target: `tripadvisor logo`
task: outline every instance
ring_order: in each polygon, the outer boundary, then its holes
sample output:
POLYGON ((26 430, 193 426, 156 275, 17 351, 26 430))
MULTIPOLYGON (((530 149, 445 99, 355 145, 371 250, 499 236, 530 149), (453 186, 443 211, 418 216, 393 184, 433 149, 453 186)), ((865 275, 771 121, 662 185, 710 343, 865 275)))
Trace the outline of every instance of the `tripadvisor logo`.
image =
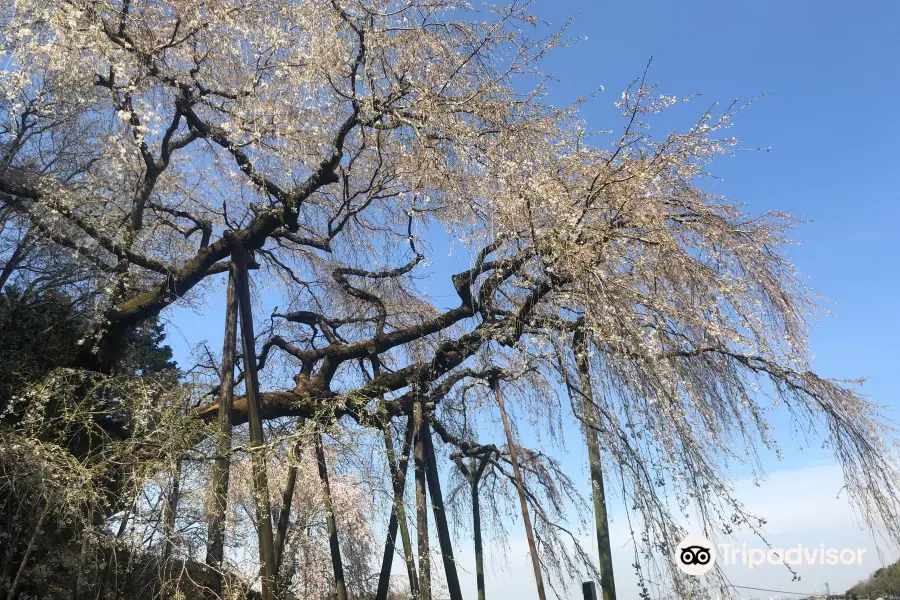
MULTIPOLYGON (((742 565, 752 569, 765 564, 776 565, 862 565, 866 548, 827 548, 823 543, 816 547, 806 547, 801 544, 791 548, 754 548, 747 545, 721 544, 718 558, 723 566, 742 565)), ((689 535, 680 542, 676 548, 674 557, 677 565, 682 572, 694 576, 701 576, 712 569, 717 559, 717 550, 714 544, 702 536, 689 535)))
POLYGON ((675 561, 681 571, 691 576, 701 576, 713 568, 716 558, 716 550, 714 545, 704 537, 689 535, 678 544, 675 551, 675 561))

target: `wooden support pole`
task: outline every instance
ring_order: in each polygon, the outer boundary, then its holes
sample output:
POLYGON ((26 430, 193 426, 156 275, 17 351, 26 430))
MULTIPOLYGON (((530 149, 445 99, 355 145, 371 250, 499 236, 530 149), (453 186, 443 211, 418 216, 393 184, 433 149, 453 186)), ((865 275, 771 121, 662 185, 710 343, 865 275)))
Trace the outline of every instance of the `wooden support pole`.
POLYGON ((598 548, 602 600, 616 600, 616 595, 605 493, 601 458, 597 435, 597 412, 594 404, 587 352, 587 340, 582 328, 579 328, 573 337, 574 350, 580 381, 581 400, 590 469, 598 548))
POLYGON ((282 493, 282 502, 276 527, 275 542, 275 570, 276 576, 279 571, 282 563, 287 534, 287 529, 289 525, 292 505, 292 500, 295 493, 298 468, 297 463, 301 460, 302 440, 298 439, 294 446, 292 451, 294 463, 289 467, 287 481, 284 489, 282 493))
POLYGON ((315 436, 315 449, 317 460, 319 476, 322 484, 323 502, 325 509, 333 571, 335 579, 337 600, 347 600, 347 593, 339 542, 337 525, 329 482, 327 466, 322 437, 321 430, 317 429, 315 436))
POLYGON ((292 501, 296 485, 297 473, 297 465, 290 465, 288 472, 287 481, 282 494, 282 502, 276 527, 275 539, 274 543, 275 547, 275 574, 279 572, 283 557, 283 553, 287 535, 287 530, 290 520, 290 516, 292 501))
POLYGON ((389 522, 388 531, 376 595, 376 600, 386 600, 389 592, 389 583, 395 546, 397 529, 399 528, 401 536, 407 573, 409 579, 411 591, 415 597, 418 592, 418 583, 414 558, 412 550, 403 498, 413 435, 413 417, 408 417, 401 457, 398 463, 394 450, 389 423, 385 426, 384 433, 386 453, 392 480, 392 485, 394 494, 392 512, 389 522))
POLYGON ((422 428, 426 465, 426 474, 430 497, 438 535, 450 600, 462 600, 462 594, 453 551, 451 538, 443 500, 436 460, 430 428, 427 422, 423 422, 422 428))
POLYGON ((414 466, 416 489, 416 506, 417 536, 419 560, 419 593, 418 600, 431 600, 430 553, 428 535, 428 513, 426 491, 426 468, 424 442, 422 431, 424 422, 422 400, 418 398, 413 405, 414 425, 414 466))
POLYGON ((532 525, 527 504, 527 499, 517 457, 517 451, 510 424, 506 411, 502 392, 497 378, 492 378, 490 384, 494 392, 507 440, 508 449, 510 454, 516 486, 520 501, 520 506, 529 547, 539 600, 546 600, 543 578, 532 525))
POLYGON ((230 419, 234 395, 234 372, 236 351, 238 308, 238 303, 235 285, 234 263, 229 269, 226 297, 225 326, 219 394, 218 423, 215 440, 217 458, 214 463, 211 478, 213 496, 211 509, 208 518, 208 529, 206 563, 210 571, 210 589, 212 597, 220 597, 222 593, 222 564, 224 556, 224 546, 228 488, 229 482, 232 425, 230 419))
POLYGON ((474 541, 476 564, 476 573, 478 596, 478 600, 485 600, 485 585, 484 564, 480 509, 479 484, 485 468, 489 463, 489 456, 482 458, 481 463, 476 466, 477 460, 474 456, 470 458, 472 476, 470 481, 472 501, 474 537, 474 541))
POLYGON ((238 242, 232 246, 232 261, 235 267, 235 285, 238 299, 241 329, 245 381, 250 433, 250 446, 252 463, 254 496, 257 522, 263 600, 274 600, 277 596, 275 570, 275 551, 268 492, 267 465, 264 447, 264 436, 259 404, 259 384, 258 377, 249 283, 248 262, 245 250, 238 242))
POLYGON ((480 506, 479 485, 485 469, 490 462, 491 452, 481 458, 480 463, 476 456, 469 457, 469 467, 464 464, 461 456, 454 460, 469 484, 472 504, 474 543, 476 566, 476 579, 478 600, 485 600, 486 593, 485 588, 484 564, 480 506))

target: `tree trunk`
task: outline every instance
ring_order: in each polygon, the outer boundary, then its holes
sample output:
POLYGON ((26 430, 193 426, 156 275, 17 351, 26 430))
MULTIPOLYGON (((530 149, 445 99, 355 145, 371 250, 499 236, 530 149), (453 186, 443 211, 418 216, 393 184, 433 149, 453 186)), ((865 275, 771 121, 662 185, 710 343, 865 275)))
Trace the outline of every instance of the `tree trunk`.
POLYGON ((403 546, 405 562, 411 591, 415 597, 418 593, 418 584, 414 559, 412 551, 403 499, 406 475, 408 468, 409 456, 413 434, 413 418, 408 417, 401 457, 398 463, 394 450, 389 423, 384 430, 386 453, 392 480, 392 485, 394 494, 392 514, 390 520, 376 596, 376 600, 386 600, 389 592, 389 583, 393 557, 395 550, 396 533, 399 526, 403 546))
POLYGON ((328 477, 328 473, 321 432, 317 430, 315 437, 315 449, 318 466, 318 470, 322 485, 323 496, 333 569, 335 579, 337 600, 347 600, 347 594, 339 543, 337 526, 328 477))
POLYGON ((596 429, 597 423, 596 408, 593 401, 592 387, 587 356, 587 341, 583 331, 579 328, 574 337, 573 344, 580 380, 581 399, 591 478, 601 578, 600 582, 603 600, 616 600, 616 596, 607 511, 605 497, 601 458, 596 429))
POLYGON ((462 600, 462 594, 452 548, 452 543, 440 486, 439 476, 430 428, 427 422, 423 422, 422 427, 426 464, 426 475, 432 507, 438 533, 439 541, 449 594, 451 600, 462 600))
POLYGON ((210 571, 210 589, 215 596, 222 596, 222 564, 224 556, 224 544, 230 465, 231 441, 231 431, 230 414, 232 409, 234 394, 234 374, 236 347, 238 311, 238 302, 235 287, 234 264, 229 269, 226 300, 225 327, 219 395, 218 420, 218 430, 216 434, 216 450, 217 458, 214 463, 211 477, 213 494, 211 511, 208 517, 208 535, 206 561, 210 571))
POLYGON ((504 428, 513 469, 516 486, 520 501, 521 510, 532 562, 539 600, 546 600, 546 597, 539 558, 527 504, 527 499, 517 457, 517 451, 508 417, 505 408, 504 399, 497 380, 492 378, 491 387, 493 388, 504 428))
POLYGON ((426 491, 425 453, 423 435, 423 408, 421 399, 417 399, 413 407, 414 423, 414 465, 416 488, 416 506, 417 536, 419 560, 419 593, 418 600, 431 600, 430 553, 428 535, 428 513, 426 491))
POLYGON ((233 247, 232 258, 235 268, 235 286, 238 299, 240 318, 246 393, 248 408, 253 478, 253 489, 258 529, 259 550, 263 600, 273 600, 277 597, 275 573, 275 553, 269 502, 266 459, 264 449, 264 438, 259 403, 259 384, 256 370, 257 366, 247 263, 247 257, 244 249, 238 244, 233 247))

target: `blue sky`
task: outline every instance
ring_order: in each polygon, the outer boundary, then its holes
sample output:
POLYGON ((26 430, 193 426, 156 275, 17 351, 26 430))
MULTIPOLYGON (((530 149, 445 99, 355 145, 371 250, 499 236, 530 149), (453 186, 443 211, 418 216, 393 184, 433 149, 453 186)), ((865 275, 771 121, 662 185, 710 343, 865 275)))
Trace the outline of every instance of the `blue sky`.
POLYGON ((900 3, 886 1, 857 3, 800 1, 708 2, 697 1, 635 4, 565 0, 536 0, 536 15, 558 25, 574 14, 570 36, 588 38, 550 55, 543 65, 560 80, 551 87, 551 101, 567 103, 601 85, 606 88, 581 110, 590 127, 615 128, 621 123, 612 104, 652 57, 648 81, 658 83, 660 92, 681 96, 699 92, 700 97, 663 119, 655 134, 665 134, 665 126, 685 128, 712 102, 746 101, 765 95, 737 117, 732 133, 743 140, 746 148, 770 148, 765 152, 750 152, 719 160, 710 170, 721 178, 714 190, 744 204, 747 211, 786 210, 808 222, 800 226, 793 237, 802 243, 791 251, 813 289, 832 302, 825 305, 836 313, 813 327, 811 336, 817 372, 833 377, 872 377, 863 389, 879 402, 897 407, 899 351, 895 342, 900 326, 894 312, 900 287, 900 268, 892 258, 900 207, 900 120, 897 116, 897 95, 900 90, 900 3))
POLYGON ((810 221, 797 231, 796 261, 814 288, 835 303, 836 318, 825 319, 812 333, 817 370, 839 377, 872 376, 865 388, 878 399, 892 405, 898 389, 898 321, 893 312, 900 287, 900 269, 892 258, 900 212, 900 120, 897 116, 900 87, 900 2, 870 1, 860 3, 800 1, 616 3, 564 0, 537 0, 537 15, 558 24, 577 13, 569 32, 589 38, 550 56, 545 67, 561 80, 552 89, 552 100, 566 102, 603 84, 607 90, 583 108, 588 123, 604 129, 618 124, 613 102, 623 87, 641 72, 651 55, 653 60, 648 80, 659 83, 661 92, 680 95, 698 92, 703 95, 678 113, 681 127, 713 101, 746 100, 768 94, 738 117, 733 132, 751 147, 770 147, 770 152, 746 153, 718 162, 712 170, 724 179, 716 190, 746 204, 750 212, 784 208, 810 221))
MULTIPOLYGON (((681 96, 698 92, 702 96, 673 115, 672 124, 683 126, 713 101, 747 100, 767 94, 737 118, 733 132, 750 146, 771 148, 769 152, 746 153, 718 162, 711 171, 722 178, 715 190, 745 204, 748 211, 787 210, 809 221, 795 233, 801 244, 792 253, 814 289, 833 302, 835 316, 824 318, 810 332, 816 371, 832 377, 872 377, 863 388, 874 400, 897 410, 900 379, 897 314, 900 270, 893 258, 900 202, 900 120, 897 116, 897 95, 900 90, 900 3, 884 1, 850 2, 781 1, 725 2, 700 1, 625 3, 560 0, 537 0, 536 15, 557 25, 576 14, 569 33, 588 38, 549 57, 544 68, 558 77, 550 98, 562 104, 603 85, 606 90, 584 107, 583 116, 595 128, 616 127, 617 114, 612 102, 653 56, 648 80, 660 84, 660 91, 681 96)), ((839 493, 841 476, 818 446, 801 449, 786 443, 784 462, 766 461, 772 475, 761 491, 746 485, 748 502, 769 516, 773 543, 846 546, 856 544, 872 548, 862 568, 803 569, 801 582, 793 582, 781 568, 750 572, 738 568, 728 571, 736 584, 805 592, 823 590, 826 580, 839 591, 878 566, 879 558, 839 493)), ((616 560, 617 579, 629 579, 628 560, 616 560)), ((896 558, 896 550, 886 550, 886 558, 896 558)))
MULTIPOLYGON (((560 80, 552 89, 552 100, 565 103, 602 85, 607 89, 582 110, 586 121, 599 128, 613 127, 617 114, 611 103, 653 56, 649 80, 659 83, 662 92, 678 95, 698 93, 702 96, 675 115, 688 119, 714 101, 747 100, 767 94, 737 118, 733 132, 751 147, 770 147, 770 152, 746 153, 718 162, 712 170, 724 179, 715 186, 718 192, 745 203, 751 212, 782 208, 808 220, 794 235, 803 244, 793 250, 796 261, 814 289, 833 302, 835 316, 822 319, 810 332, 816 371, 832 377, 872 377, 863 388, 873 399, 894 409, 900 407, 900 351, 896 342, 900 329, 897 316, 900 270, 893 258, 900 202, 900 120, 897 116, 897 95, 900 90, 900 3, 884 1, 850 2, 783 1, 723 2, 703 1, 624 3, 560 0, 537 0, 537 15, 556 24, 577 13, 570 34, 588 38, 551 56, 544 65, 560 80)), ((861 568, 803 569, 801 582, 792 582, 782 568, 750 572, 740 568, 728 570, 735 584, 804 592, 823 590, 826 581, 840 591, 878 566, 879 557, 839 493, 841 476, 817 445, 803 450, 785 443, 785 459, 781 464, 766 461, 772 475, 763 490, 746 486, 749 503, 768 515, 774 543, 860 545, 873 549, 861 568)), ((618 580, 629 575, 626 561, 616 561, 618 580)), ((885 550, 885 559, 896 558, 896 550, 885 550)))
MULTIPOLYGON (((659 91, 680 96, 698 92, 702 96, 664 119, 663 124, 687 128, 708 104, 767 95, 739 116, 733 132, 751 147, 768 147, 768 152, 746 153, 718 162, 711 171, 722 178, 715 190, 745 204, 748 211, 787 210, 809 221, 796 231, 795 261, 814 289, 833 302, 834 316, 824 318, 811 330, 816 371, 830 377, 871 377, 863 388, 875 401, 897 409, 900 389, 900 330, 897 313, 900 276, 894 253, 900 216, 900 119, 896 116, 900 88, 900 2, 870 1, 856 3, 797 0, 738 2, 668 2, 618 3, 565 0, 537 0, 534 14, 558 26, 574 15, 569 35, 588 38, 551 54, 542 66, 559 80, 551 86, 551 101, 565 104, 602 86, 606 88, 581 111, 591 129, 617 128, 621 121, 613 103, 653 56, 648 81, 660 83, 659 91)), ((764 490, 746 492, 753 506, 769 514, 774 538, 784 544, 868 544, 873 550, 861 568, 808 569, 801 583, 791 583, 789 574, 779 570, 733 571, 734 583, 794 591, 823 590, 825 581, 840 591, 878 567, 879 559, 839 493, 840 475, 817 445, 803 450, 786 443, 784 462, 766 461, 773 474, 764 490)), ((523 545, 514 538, 510 552, 504 552, 509 571, 490 571, 488 585, 493 597, 534 596, 523 545)), ((219 348, 221 303, 215 301, 203 314, 214 318, 184 320, 184 314, 171 314, 184 336, 172 330, 169 341, 183 359, 190 344, 208 338, 214 350, 219 348)), ((629 590, 631 554, 623 551, 616 561, 623 600, 638 597, 629 590)), ((446 248, 436 243, 433 269, 437 275, 450 266, 446 248)), ((613 543, 628 544, 613 506, 613 543)), ((566 459, 577 472, 586 457, 576 445, 566 459)), ((469 548, 460 548, 462 567, 470 561, 469 548)), ((474 594, 474 576, 465 576, 466 591, 474 594)), ((896 552, 888 549, 885 558, 895 558, 896 552)))

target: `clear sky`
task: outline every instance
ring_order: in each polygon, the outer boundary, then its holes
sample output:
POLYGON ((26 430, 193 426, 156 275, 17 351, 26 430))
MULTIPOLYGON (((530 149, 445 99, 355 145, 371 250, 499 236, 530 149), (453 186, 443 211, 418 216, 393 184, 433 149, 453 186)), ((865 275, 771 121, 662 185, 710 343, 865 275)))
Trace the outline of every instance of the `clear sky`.
MULTIPOLYGON (((614 129, 621 123, 613 103, 653 56, 648 81, 659 83, 661 92, 680 96, 699 92, 702 97, 668 117, 673 126, 688 127, 708 104, 767 95, 739 116, 733 132, 751 147, 768 147, 769 152, 745 153, 716 163, 712 171, 723 178, 716 191, 746 204, 747 211, 788 210, 809 221, 797 231, 796 262, 814 289, 833 302, 834 316, 825 318, 811 331, 816 371, 830 377, 872 377, 863 389, 877 401, 895 409, 900 407, 900 321, 897 314, 900 277, 896 248, 900 242, 900 119, 897 115, 900 88, 900 2, 886 0, 853 2, 790 0, 643 2, 639 3, 562 0, 536 0, 535 14, 557 26, 574 16, 569 35, 588 38, 551 54, 542 66, 559 79, 551 88, 551 101, 565 104, 602 86, 606 89, 584 107, 583 115, 592 129, 614 129)), ((739 482, 751 507, 769 516, 771 539, 777 545, 861 545, 871 549, 861 567, 801 568, 802 582, 794 582, 784 569, 728 570, 735 584, 800 592, 823 590, 826 580, 834 591, 841 591, 879 566, 879 557, 839 492, 841 475, 818 447, 802 450, 787 444, 783 463, 766 462, 772 476, 762 490, 739 482)), ((512 539, 510 550, 488 555, 505 560, 507 570, 489 569, 488 590, 494 599, 535 598, 523 540, 512 539)), ((637 599, 630 567, 632 557, 621 515, 613 505, 613 546, 622 548, 615 560, 621 600, 637 599)), ((218 349, 218 326, 195 319, 169 338, 181 359, 190 344, 206 338, 218 349)), ((474 573, 470 548, 460 548, 467 597, 474 594, 474 573)), ((586 457, 576 445, 568 459, 576 470, 586 457)), ((439 272, 445 262, 436 255, 433 268, 439 272)), ((896 559, 897 550, 887 549, 885 559, 896 559)), ((203 312, 218 315, 220 303, 203 312)), ((186 315, 169 315, 181 325, 186 315)), ((580 597, 575 588, 569 598, 580 597)))
MULTIPOLYGON (((537 0, 537 16, 558 24, 576 14, 569 33, 588 38, 549 57, 544 67, 558 77, 551 99, 564 103, 601 85, 606 89, 586 106, 582 114, 597 129, 617 126, 613 101, 653 56, 648 80, 659 83, 661 92, 678 95, 701 93, 701 97, 672 117, 681 126, 712 102, 767 95, 740 115, 733 131, 751 147, 772 148, 769 152, 747 153, 717 162, 712 171, 723 178, 716 190, 745 204, 750 212, 784 208, 809 221, 797 231, 796 262, 814 289, 832 301, 835 316, 824 318, 811 334, 816 371, 833 377, 872 377, 863 389, 879 402, 900 409, 900 353, 898 349, 900 270, 896 262, 900 213, 900 119, 897 115, 900 86, 900 2, 880 1, 851 2, 791 0, 644 2, 639 3, 561 0, 537 0)), ((837 499, 842 477, 818 447, 797 451, 786 445, 783 463, 768 463, 772 475, 763 490, 742 484, 750 504, 768 516, 774 545, 861 545, 872 549, 861 567, 801 568, 802 581, 793 583, 784 569, 729 569, 734 584, 803 592, 823 590, 826 580, 834 591, 841 591, 879 565, 874 546, 862 533, 843 496, 837 499)), ((616 561, 618 580, 630 581, 629 556, 616 561)))

